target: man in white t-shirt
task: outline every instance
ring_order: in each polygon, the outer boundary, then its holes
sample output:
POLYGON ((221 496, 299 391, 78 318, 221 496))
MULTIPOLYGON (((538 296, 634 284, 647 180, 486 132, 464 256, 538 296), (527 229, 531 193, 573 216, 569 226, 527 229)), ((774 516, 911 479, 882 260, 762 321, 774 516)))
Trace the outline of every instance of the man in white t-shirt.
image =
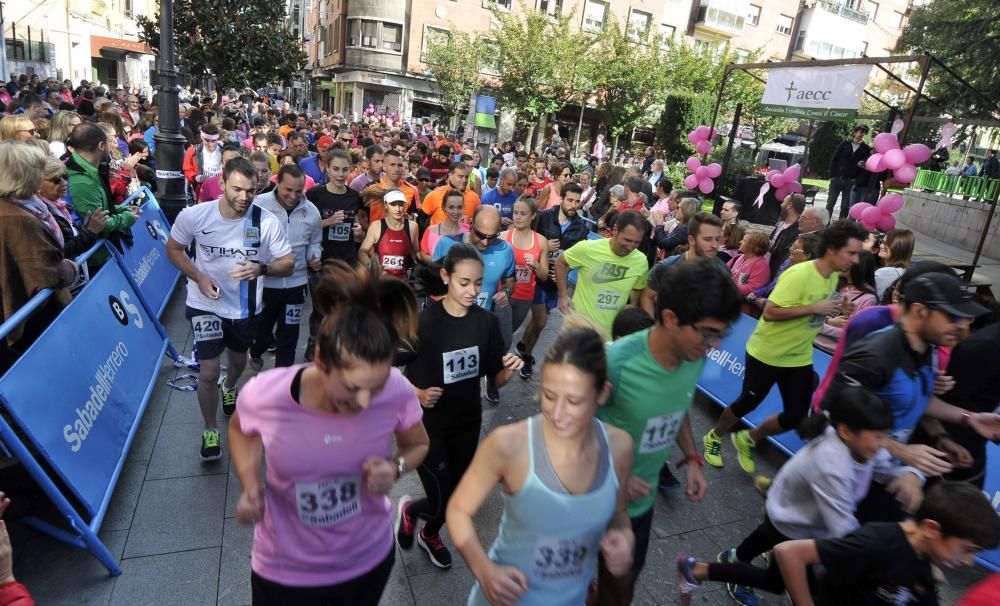
POLYGON ((167 246, 168 257, 187 277, 186 315, 191 321, 200 364, 197 393, 205 425, 200 455, 203 460, 215 460, 221 457, 220 435, 217 428, 218 382, 222 394, 224 415, 230 416, 235 409, 237 394, 236 385, 247 363, 246 353, 251 345, 263 295, 263 276, 288 276, 293 272, 295 259, 280 222, 270 212, 251 204, 256 190, 257 174, 254 164, 243 158, 234 158, 223 169, 223 194, 221 198, 181 210, 172 228, 167 246), (228 372, 219 384, 220 356, 227 349, 228 372), (189 257, 186 249, 193 244, 194 258, 189 257))

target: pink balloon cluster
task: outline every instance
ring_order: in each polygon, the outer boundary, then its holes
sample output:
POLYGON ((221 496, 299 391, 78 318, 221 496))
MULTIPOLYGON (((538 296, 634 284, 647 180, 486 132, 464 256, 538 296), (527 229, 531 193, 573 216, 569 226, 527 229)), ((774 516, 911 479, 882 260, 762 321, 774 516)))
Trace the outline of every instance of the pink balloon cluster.
POLYGON ((688 139, 690 143, 694 145, 698 154, 708 156, 712 150, 711 139, 716 135, 716 130, 702 124, 688 134, 688 139))
POLYGON ((803 188, 801 184, 798 180, 801 175, 801 169, 798 164, 794 164, 783 171, 771 170, 766 174, 766 179, 773 189, 775 189, 775 197, 780 204, 790 194, 803 192, 803 188))
POLYGON ((719 177, 722 172, 721 164, 713 163, 704 166, 698 156, 690 156, 686 162, 686 166, 692 173, 687 176, 684 181, 685 187, 692 190, 697 188, 700 191, 705 194, 711 193, 714 189, 714 183, 713 179, 719 177))
POLYGON ((903 206, 903 195, 896 193, 891 193, 882 197, 875 205, 865 202, 859 202, 850 208, 849 217, 861 222, 868 230, 876 230, 886 232, 895 228, 896 222, 893 214, 903 206))
POLYGON ((873 144, 876 152, 867 159, 865 167, 868 171, 879 172, 891 170, 896 181, 902 184, 908 184, 913 182, 916 176, 916 165, 926 162, 931 156, 932 150, 927 146, 919 143, 907 145, 904 149, 900 147, 897 135, 891 132, 884 132, 874 137, 873 144))

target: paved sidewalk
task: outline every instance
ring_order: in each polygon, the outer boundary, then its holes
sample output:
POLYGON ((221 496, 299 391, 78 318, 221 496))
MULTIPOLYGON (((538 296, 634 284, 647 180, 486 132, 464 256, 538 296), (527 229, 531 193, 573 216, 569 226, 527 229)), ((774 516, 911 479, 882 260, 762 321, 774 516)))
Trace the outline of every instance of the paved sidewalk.
MULTIPOLYGON (((236 523, 232 516, 240 488, 226 455, 212 465, 200 462, 197 452, 201 429, 194 392, 175 391, 164 383, 179 372, 166 360, 99 536, 121 561, 123 574, 111 578, 96 559, 18 524, 11 525, 16 578, 27 585, 40 605, 249 605, 251 529, 236 523)), ((736 466, 731 446, 725 446, 729 465, 723 470, 707 469, 711 488, 704 503, 690 503, 679 490, 658 499, 653 525, 655 534, 634 604, 643 606, 677 604, 674 561, 680 550, 711 559, 725 548, 735 545, 761 521, 763 502, 748 477, 736 466)), ((399 552, 382 604, 386 606, 447 606, 464 604, 473 578, 456 552, 454 569, 443 573, 432 566, 418 547, 408 552, 399 552)), ((537 413, 536 386, 516 378, 501 390, 501 404, 484 411, 484 430, 537 413)), ((165 314, 164 322, 177 348, 190 351, 190 327, 183 317, 183 297, 178 291, 165 314)), ((499 493, 495 491, 476 519, 484 545, 495 537, 501 509, 499 493)), ((714 405, 699 400, 692 413, 696 436, 703 435, 719 413, 714 405)), ((944 589, 945 604, 951 604, 960 590, 986 573, 974 568, 952 576, 954 582, 944 589)), ((713 583, 696 595, 695 605, 733 604, 723 589, 713 583)), ((772 476, 784 458, 777 450, 762 446, 757 459, 761 472, 772 476)), ((409 474, 396 488, 392 497, 422 492, 416 474, 409 474)), ((560 322, 556 313, 543 335, 538 352, 549 345, 560 322)), ((762 594, 761 605, 788 604, 784 597, 762 594)))

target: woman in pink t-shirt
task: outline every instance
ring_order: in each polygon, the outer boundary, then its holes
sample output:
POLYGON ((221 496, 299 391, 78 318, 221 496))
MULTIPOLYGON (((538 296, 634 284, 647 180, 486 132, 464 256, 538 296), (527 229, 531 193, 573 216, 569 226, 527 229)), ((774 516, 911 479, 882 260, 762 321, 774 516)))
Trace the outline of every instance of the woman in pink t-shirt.
POLYGON ((323 603, 377 606, 395 561, 389 493, 401 475, 418 467, 428 452, 429 439, 421 421, 422 411, 411 383, 391 365, 398 343, 371 287, 362 287, 361 298, 337 316, 328 316, 317 338, 315 363, 271 370, 255 376, 241 391, 229 430, 230 452, 242 489, 235 513, 238 522, 255 524, 251 563, 252 596, 254 605, 323 603), (263 456, 266 463, 265 484, 261 486, 259 473, 263 456))

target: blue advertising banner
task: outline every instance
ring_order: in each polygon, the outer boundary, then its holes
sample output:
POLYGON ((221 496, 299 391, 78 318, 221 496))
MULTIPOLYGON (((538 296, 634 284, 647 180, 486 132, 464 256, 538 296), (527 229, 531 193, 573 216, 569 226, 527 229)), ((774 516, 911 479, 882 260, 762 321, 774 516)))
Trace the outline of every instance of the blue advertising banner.
POLYGON ((106 263, 91 281, 32 346, 0 380, 0 398, 22 432, 82 504, 90 518, 101 520, 155 380, 167 343, 117 263, 106 263), (58 382, 57 395, 52 381, 58 382))
POLYGON ((141 212, 131 229, 133 242, 131 246, 124 245, 122 252, 111 246, 114 255, 119 258, 122 265, 152 311, 160 318, 180 276, 180 271, 167 259, 166 246, 170 225, 152 193, 147 188, 143 188, 126 201, 142 203, 141 212))
MULTIPOLYGON (((987 443, 987 464, 984 485, 984 493, 1000 516, 1000 445, 993 443, 987 443)), ((978 556, 979 563, 995 571, 1000 571, 1000 548, 983 553, 978 556)))

